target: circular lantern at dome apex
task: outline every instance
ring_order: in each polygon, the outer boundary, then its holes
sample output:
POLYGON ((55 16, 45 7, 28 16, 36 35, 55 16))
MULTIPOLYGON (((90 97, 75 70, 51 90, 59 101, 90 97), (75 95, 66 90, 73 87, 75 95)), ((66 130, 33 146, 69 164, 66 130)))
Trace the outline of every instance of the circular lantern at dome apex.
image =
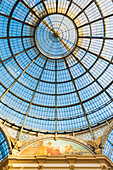
POLYGON ((54 59, 57 59, 62 58, 68 55, 74 50, 77 43, 78 37, 78 33, 77 28, 74 22, 68 17, 62 14, 52 14, 48 16, 47 16, 43 19, 40 22, 37 27, 36 32, 36 37, 35 35, 36 43, 37 47, 41 53, 47 57, 54 59))

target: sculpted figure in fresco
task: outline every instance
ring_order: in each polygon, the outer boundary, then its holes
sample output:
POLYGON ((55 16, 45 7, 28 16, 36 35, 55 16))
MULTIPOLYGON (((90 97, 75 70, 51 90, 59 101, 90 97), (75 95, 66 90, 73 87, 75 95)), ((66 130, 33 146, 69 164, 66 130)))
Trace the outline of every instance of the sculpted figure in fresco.
POLYGON ((62 153, 60 151, 59 147, 53 147, 51 144, 51 142, 48 142, 47 145, 41 147, 40 150, 39 155, 62 155, 62 153))
POLYGON ((101 139, 103 137, 99 137, 99 139, 98 137, 96 141, 95 139, 92 141, 86 141, 87 143, 93 147, 95 152, 97 155, 101 154, 101 147, 100 149, 101 139))

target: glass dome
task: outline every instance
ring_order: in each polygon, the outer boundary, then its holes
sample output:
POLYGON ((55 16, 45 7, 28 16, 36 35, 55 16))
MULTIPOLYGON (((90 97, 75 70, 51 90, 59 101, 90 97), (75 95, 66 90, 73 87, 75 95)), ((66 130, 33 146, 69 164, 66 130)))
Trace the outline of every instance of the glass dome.
POLYGON ((113 70, 112 63, 113 65, 113 4, 112 0, 60 0, 2 0, 0 3, 0 67, 1 72, 0 99, 0 115, 1 119, 6 121, 23 129, 28 129, 32 131, 36 131, 52 133, 56 132, 61 133, 75 131, 75 132, 87 129, 90 129, 112 118, 113 114, 112 106, 113 96, 112 86, 113 70))

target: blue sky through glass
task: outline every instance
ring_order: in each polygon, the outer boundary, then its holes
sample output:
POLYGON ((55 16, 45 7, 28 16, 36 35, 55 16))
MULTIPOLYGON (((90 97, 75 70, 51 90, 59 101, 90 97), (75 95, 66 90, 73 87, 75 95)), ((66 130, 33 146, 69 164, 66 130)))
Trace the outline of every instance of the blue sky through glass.
POLYGON ((34 130, 47 131, 53 132, 56 130, 55 123, 57 117, 57 131, 62 132, 75 130, 77 131, 83 129, 88 128, 88 123, 84 112, 81 105, 83 105, 88 119, 92 127, 97 125, 113 117, 112 106, 113 94, 112 90, 113 68, 112 62, 113 50, 113 2, 110 0, 106 1, 108 2, 97 0, 98 4, 93 2, 84 10, 83 10, 91 1, 73 0, 69 8, 69 1, 61 0, 58 4, 58 9, 56 5, 56 0, 50 0, 44 1, 46 8, 44 6, 41 0, 37 0, 33 1, 29 0, 23 0, 18 2, 15 0, 2 0, 0 4, 0 76, 1 83, 0 88, 0 117, 21 127, 24 123, 24 127, 34 130), (48 26, 54 30, 55 32, 48 28, 48 26), (43 24, 43 19, 47 23, 43 24), (24 122, 27 113, 27 117, 25 123, 24 122), (100 8, 97 7, 99 3, 100 8))

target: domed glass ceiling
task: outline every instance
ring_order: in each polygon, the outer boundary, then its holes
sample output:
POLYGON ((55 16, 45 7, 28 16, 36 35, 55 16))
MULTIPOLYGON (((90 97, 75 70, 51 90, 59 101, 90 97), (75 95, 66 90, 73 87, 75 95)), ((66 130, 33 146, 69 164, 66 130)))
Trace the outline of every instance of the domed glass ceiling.
POLYGON ((0 3, 0 55, 1 59, 0 64, 1 75, 0 96, 0 115, 1 119, 5 120, 14 125, 18 126, 22 129, 29 129, 34 131, 49 132, 68 132, 89 129, 112 118, 113 114, 112 104, 113 96, 112 86, 113 72, 113 4, 112 0, 31 0, 2 0, 0 3))

